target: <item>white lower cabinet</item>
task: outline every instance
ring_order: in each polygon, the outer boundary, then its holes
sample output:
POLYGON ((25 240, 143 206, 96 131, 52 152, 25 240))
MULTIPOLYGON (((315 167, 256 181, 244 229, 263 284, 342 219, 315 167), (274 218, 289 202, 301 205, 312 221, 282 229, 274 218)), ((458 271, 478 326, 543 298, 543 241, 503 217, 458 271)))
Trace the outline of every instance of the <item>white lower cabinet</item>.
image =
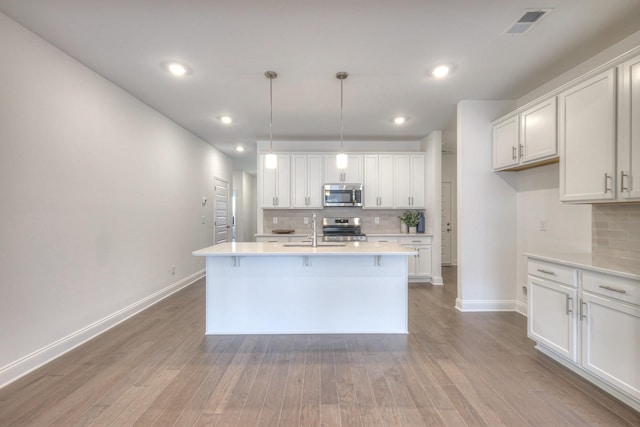
POLYGON ((404 247, 414 249, 418 254, 408 257, 408 272, 410 281, 422 281, 426 279, 430 279, 432 275, 432 238, 429 236, 414 236, 410 237, 400 237, 397 242, 404 247))
POLYGON ((538 342, 542 343, 551 349, 574 362, 577 362, 577 318, 575 312, 577 298, 577 289, 567 286, 533 277, 529 277, 529 300, 530 304, 528 328, 528 336, 538 342))
POLYGON ((640 359, 640 280, 594 271, 587 268, 580 268, 529 258, 528 265, 529 305, 528 336, 538 343, 537 348, 636 409, 640 411, 640 370, 638 366, 640 359), (567 283, 567 270, 575 270, 576 286, 567 283))
POLYGON ((582 367, 592 374, 626 392, 640 401, 640 307, 620 302, 610 298, 588 292, 583 292, 581 301, 582 307, 581 335, 582 341, 582 367))

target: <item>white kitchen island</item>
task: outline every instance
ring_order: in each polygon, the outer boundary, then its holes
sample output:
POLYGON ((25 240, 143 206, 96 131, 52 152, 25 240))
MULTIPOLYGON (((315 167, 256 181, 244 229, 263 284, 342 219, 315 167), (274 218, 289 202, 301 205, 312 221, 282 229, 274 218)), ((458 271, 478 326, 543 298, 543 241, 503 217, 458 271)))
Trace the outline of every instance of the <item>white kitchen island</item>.
POLYGON ((385 333, 408 333, 408 280, 407 257, 416 254, 413 250, 391 243, 347 242, 345 246, 289 246, 279 243, 225 243, 194 251, 193 256, 206 256, 206 334, 385 333))

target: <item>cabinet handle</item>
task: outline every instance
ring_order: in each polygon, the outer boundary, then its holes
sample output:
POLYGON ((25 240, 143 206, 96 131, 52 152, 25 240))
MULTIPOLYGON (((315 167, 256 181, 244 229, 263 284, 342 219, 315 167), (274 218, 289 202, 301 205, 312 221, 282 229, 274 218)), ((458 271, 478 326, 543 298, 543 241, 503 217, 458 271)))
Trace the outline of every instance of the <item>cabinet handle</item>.
POLYGON ((413 243, 423 243, 419 240, 412 240, 413 243))
POLYGON ((519 146, 520 155, 518 156, 521 158, 525 157, 524 156, 524 147, 521 143, 519 146))
POLYGON ((566 296, 566 314, 568 315, 574 311, 570 308, 570 302, 572 302, 572 298, 567 295, 566 296))
POLYGON ((516 161, 516 147, 514 146, 512 146, 512 160, 516 161))
POLYGON ((537 271, 545 274, 556 275, 555 272, 541 269, 537 269, 537 271))
POLYGON ((620 182, 621 182, 621 186, 620 191, 623 192, 628 190, 629 189, 624 186, 624 181, 625 177, 629 178, 629 175, 624 173, 624 171, 621 171, 620 182))
POLYGON ((605 171, 604 176, 604 191, 605 193, 610 192, 612 191, 610 187, 609 189, 608 180, 613 177, 610 177, 605 171))
POLYGON ((581 300, 580 303, 580 318, 581 320, 586 319, 587 316, 584 314, 584 310, 583 307, 587 305, 586 304, 585 302, 581 300))
POLYGON ((272 201, 273 206, 276 206, 275 197, 274 198, 273 196, 272 201))
POLYGON ((615 288, 605 285, 599 285, 598 287, 603 289, 619 293, 624 294, 626 294, 626 290, 622 289, 615 288))

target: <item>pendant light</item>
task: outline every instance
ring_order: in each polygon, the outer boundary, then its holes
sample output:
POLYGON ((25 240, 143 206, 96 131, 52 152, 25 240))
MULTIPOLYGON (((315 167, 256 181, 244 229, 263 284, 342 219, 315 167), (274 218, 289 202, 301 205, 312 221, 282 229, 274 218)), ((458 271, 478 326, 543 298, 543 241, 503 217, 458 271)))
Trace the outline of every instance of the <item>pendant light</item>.
POLYGON ((341 135, 340 133, 341 141, 341 148, 340 152, 336 157, 336 165, 337 169, 346 169, 348 164, 348 158, 344 151, 343 130, 344 132, 343 109, 343 82, 348 76, 348 72, 338 72, 335 77, 340 80, 341 86, 341 108, 340 112, 341 124, 341 135))
POLYGON ((270 149, 269 153, 265 156, 265 167, 268 169, 275 169, 277 166, 277 155, 273 153, 273 139, 272 128, 273 106, 273 102, 272 85, 273 79, 277 78, 277 73, 274 71, 266 71, 265 76, 269 79, 270 83, 270 120, 269 124, 270 128, 270 149))

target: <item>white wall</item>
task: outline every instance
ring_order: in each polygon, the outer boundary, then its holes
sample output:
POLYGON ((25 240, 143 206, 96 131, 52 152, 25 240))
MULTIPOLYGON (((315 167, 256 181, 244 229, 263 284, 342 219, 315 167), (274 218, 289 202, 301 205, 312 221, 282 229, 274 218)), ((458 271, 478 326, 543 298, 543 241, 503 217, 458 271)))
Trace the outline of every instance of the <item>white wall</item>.
POLYGON ((545 166, 517 172, 518 185, 517 200, 517 251, 518 255, 517 264, 518 273, 517 300, 517 308, 520 313, 527 314, 527 297, 521 288, 527 284, 527 273, 525 253, 555 254, 570 253, 591 253, 591 205, 580 205, 561 203, 559 199, 559 164, 553 164, 545 166), (546 231, 541 231, 541 221, 545 222, 546 231))
POLYGON ((256 227, 257 223, 256 212, 256 203, 257 199, 256 188, 256 176, 243 172, 237 171, 233 173, 233 187, 236 194, 236 241, 243 242, 248 242, 255 241, 256 227))
POLYGON ((456 266, 457 262, 457 152, 443 152, 441 165, 442 171, 442 181, 445 182, 447 181, 452 183, 451 187, 452 189, 451 214, 452 215, 451 222, 451 263, 456 266))
POLYGON ((202 275, 205 260, 191 256, 191 251, 212 244, 212 203, 202 207, 202 195, 213 201, 213 175, 230 180, 232 161, 212 147, 0 13, 0 54, 4 64, 0 69, 0 243, 0 344, 0 386, 202 275), (173 264, 177 268, 174 276, 169 269, 173 264), (203 215, 207 224, 200 224, 203 215))
POLYGON ((425 170, 426 214, 426 228, 425 233, 433 235, 432 246, 432 283, 435 285, 443 285, 441 269, 441 171, 442 145, 442 132, 438 131, 433 131, 423 141, 423 150, 425 154, 426 169, 425 170))
POLYGON ((493 173, 492 168, 492 134, 491 121, 513 108, 514 104, 509 101, 460 101, 457 108, 458 192, 458 296, 455 307, 463 311, 486 310, 513 310, 515 306, 516 260, 516 176, 509 173, 493 173))

